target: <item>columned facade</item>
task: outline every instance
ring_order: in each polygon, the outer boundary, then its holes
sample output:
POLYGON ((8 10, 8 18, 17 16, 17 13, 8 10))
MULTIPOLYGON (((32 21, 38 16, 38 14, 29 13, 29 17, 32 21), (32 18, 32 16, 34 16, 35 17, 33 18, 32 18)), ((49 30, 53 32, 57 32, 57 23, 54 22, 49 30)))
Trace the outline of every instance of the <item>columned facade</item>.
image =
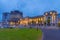
POLYGON ((50 23, 48 24, 52 25, 56 25, 57 21, 57 12, 55 11, 48 11, 50 12, 45 12, 44 16, 45 14, 44 18, 45 17, 46 24, 50 23))
POLYGON ((20 20, 20 24, 24 25, 25 23, 25 25, 32 24, 38 25, 36 24, 47 26, 56 26, 57 22, 57 12, 55 11, 47 11, 49 12, 45 12, 44 15, 37 16, 33 17, 23 18, 25 19, 20 20))
MULTIPOLYGON (((19 26, 19 25, 23 25, 23 26, 41 26, 42 27, 42 26, 54 26, 54 27, 57 26, 60 21, 60 14, 57 13, 56 11, 49 11, 44 13, 44 15, 34 16, 34 17, 23 17, 23 14, 21 12, 18 11, 13 11, 9 14, 9 16, 8 16, 9 18, 8 18, 9 25, 13 25, 14 26, 15 25, 19 26)), ((4 16, 4 20, 6 20, 5 18, 7 18, 4 16)), ((5 14, 4 14, 5 15, 5 14)))

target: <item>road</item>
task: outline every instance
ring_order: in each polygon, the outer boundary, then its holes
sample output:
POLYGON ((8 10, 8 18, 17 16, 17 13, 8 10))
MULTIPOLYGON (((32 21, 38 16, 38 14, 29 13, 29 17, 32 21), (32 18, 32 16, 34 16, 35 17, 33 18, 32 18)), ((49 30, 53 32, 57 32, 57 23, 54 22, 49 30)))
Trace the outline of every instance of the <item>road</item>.
POLYGON ((48 29, 44 28, 42 29, 43 35, 43 40, 60 40, 60 29, 52 29, 46 28, 48 29))

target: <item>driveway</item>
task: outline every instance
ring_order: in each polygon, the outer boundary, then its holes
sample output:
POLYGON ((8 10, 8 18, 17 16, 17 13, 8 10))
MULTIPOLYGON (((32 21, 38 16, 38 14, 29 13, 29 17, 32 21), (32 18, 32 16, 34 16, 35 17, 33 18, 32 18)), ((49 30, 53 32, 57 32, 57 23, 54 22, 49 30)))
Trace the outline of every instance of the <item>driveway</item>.
POLYGON ((43 35, 43 40, 60 40, 60 29, 54 29, 44 28, 42 29, 43 35))

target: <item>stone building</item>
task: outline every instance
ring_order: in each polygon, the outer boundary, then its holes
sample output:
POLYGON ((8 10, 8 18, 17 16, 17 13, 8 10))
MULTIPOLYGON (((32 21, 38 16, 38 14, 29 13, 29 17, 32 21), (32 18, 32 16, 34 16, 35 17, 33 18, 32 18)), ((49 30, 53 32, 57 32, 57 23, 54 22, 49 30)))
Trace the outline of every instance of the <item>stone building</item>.
POLYGON ((58 15, 58 13, 57 12, 53 10, 54 11, 49 11, 44 13, 44 15, 42 15, 31 17, 27 17, 19 21, 20 23, 20 24, 24 25, 33 24, 38 25, 36 24, 43 25, 49 25, 47 26, 51 25, 49 26, 57 25, 58 21, 60 21, 58 15))
POLYGON ((5 25, 8 26, 6 24, 8 23, 9 26, 18 25, 19 24, 18 21, 23 18, 23 13, 17 10, 13 11, 9 12, 11 13, 3 13, 3 17, 2 20, 5 25), (6 23, 4 23, 4 22, 5 22, 6 23))
POLYGON ((51 24, 56 25, 57 21, 58 17, 57 19, 58 13, 55 11, 47 11, 49 12, 45 12, 44 15, 45 21, 48 21, 45 23, 49 24, 53 25, 51 24), (51 22, 48 22, 49 21, 51 22))
POLYGON ((4 15, 3 19, 6 20, 6 18, 9 23, 9 25, 15 26, 13 25, 17 26, 21 25, 26 26, 37 26, 35 25, 40 26, 57 26, 60 21, 60 14, 57 13, 59 12, 52 10, 53 11, 48 11, 46 12, 42 15, 40 15, 32 17, 23 17, 23 13, 19 11, 15 10, 16 11, 11 11, 11 13, 9 13, 7 17, 4 15))

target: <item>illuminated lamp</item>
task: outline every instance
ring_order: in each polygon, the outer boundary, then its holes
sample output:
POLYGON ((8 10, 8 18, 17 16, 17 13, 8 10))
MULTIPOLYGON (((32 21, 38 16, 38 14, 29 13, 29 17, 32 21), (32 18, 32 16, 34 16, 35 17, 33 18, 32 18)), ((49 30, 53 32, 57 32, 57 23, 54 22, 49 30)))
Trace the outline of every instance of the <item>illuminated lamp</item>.
POLYGON ((44 14, 47 16, 48 14, 49 13, 44 14))
POLYGON ((49 13, 52 15, 52 12, 49 13))
POLYGON ((38 24, 38 21, 35 23, 38 24))

